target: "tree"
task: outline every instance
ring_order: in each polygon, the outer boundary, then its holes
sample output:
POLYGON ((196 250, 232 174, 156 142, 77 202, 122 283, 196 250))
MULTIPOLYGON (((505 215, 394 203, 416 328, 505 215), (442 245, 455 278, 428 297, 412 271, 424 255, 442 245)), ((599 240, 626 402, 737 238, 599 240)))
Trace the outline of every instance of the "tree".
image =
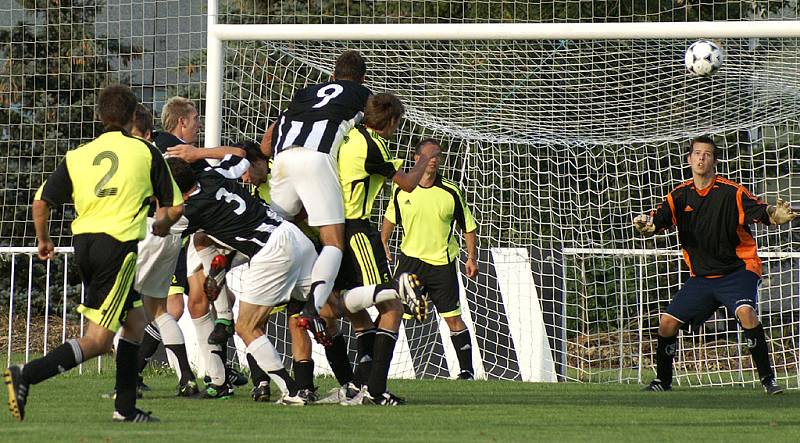
MULTIPOLYGON (((26 10, 25 18, 10 28, 0 29, 0 120, 3 128, 0 132, 0 143, 5 161, 0 224, 0 245, 31 246, 35 242, 29 206, 36 190, 68 150, 98 135, 103 129, 94 116, 95 95, 104 85, 127 80, 118 70, 140 54, 142 50, 107 36, 95 34, 95 20, 105 4, 100 0, 25 0, 16 2, 26 10)), ((69 223, 74 216, 71 206, 53 211, 51 232, 59 246, 71 245, 69 223)), ((9 262, 0 262, 0 281, 6 281, 9 274, 9 262)), ((0 301, 6 299, 10 284, 0 284, 0 301)), ((44 286, 43 279, 33 278, 39 294, 44 286)), ((44 266, 38 262, 34 273, 40 276, 44 266)), ((26 281, 17 280, 17 285, 27 285, 26 281)), ((60 281, 56 274, 52 281, 60 281)))

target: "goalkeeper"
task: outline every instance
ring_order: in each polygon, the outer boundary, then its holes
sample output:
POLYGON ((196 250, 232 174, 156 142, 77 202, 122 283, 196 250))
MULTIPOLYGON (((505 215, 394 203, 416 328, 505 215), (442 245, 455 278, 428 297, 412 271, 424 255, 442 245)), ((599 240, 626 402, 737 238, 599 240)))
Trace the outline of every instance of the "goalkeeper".
POLYGON ((756 250, 756 245, 748 224, 758 222, 777 225, 789 222, 797 216, 788 204, 778 199, 775 206, 767 205, 755 197, 741 185, 715 174, 718 150, 711 137, 701 136, 690 141, 687 159, 692 172, 692 179, 676 187, 650 215, 639 215, 633 221, 634 228, 647 237, 676 225, 685 261, 692 275, 675 296, 660 318, 656 356, 657 377, 643 390, 648 391, 667 391, 671 389, 674 357, 677 349, 677 332, 682 327, 703 324, 723 304, 735 317, 743 329, 747 344, 761 381, 768 394, 780 394, 783 390, 777 383, 770 362, 765 334, 756 312, 757 289, 761 279, 762 266, 756 250))

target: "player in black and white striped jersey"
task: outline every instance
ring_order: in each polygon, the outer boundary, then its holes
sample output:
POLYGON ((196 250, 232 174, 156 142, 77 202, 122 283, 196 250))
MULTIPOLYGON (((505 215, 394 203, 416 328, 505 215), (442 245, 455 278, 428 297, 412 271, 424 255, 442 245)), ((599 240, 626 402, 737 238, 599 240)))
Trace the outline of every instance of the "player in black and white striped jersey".
MULTIPOLYGON (((314 246, 294 224, 286 222, 259 199, 255 198, 237 182, 238 177, 248 183, 257 185, 267 177, 266 158, 256 149, 247 149, 247 159, 229 155, 217 166, 207 168, 196 176, 187 164, 177 159, 169 159, 176 180, 190 207, 183 213, 188 223, 184 233, 191 233, 201 229, 216 243, 227 249, 235 250, 249 258, 249 266, 242 272, 242 291, 236 330, 247 346, 248 357, 278 385, 283 394, 279 402, 285 404, 305 404, 310 392, 304 391, 287 372, 273 345, 265 335, 263 326, 273 307, 284 305, 292 298, 304 303, 311 285, 311 269, 316 258, 314 246)), ((222 392, 229 388, 224 385, 211 387, 222 392)))
POLYGON ((366 63, 358 51, 346 51, 337 59, 332 81, 307 87, 296 92, 289 106, 269 129, 262 140, 262 152, 274 158, 270 183, 271 207, 286 219, 293 219, 304 207, 308 215, 308 225, 319 228, 322 248, 313 268, 311 295, 300 317, 300 325, 308 330, 323 344, 329 343, 324 324, 318 314, 330 294, 341 263, 344 247, 344 213, 342 192, 337 173, 337 154, 344 137, 363 118, 363 110, 371 91, 363 85, 366 73, 366 63))

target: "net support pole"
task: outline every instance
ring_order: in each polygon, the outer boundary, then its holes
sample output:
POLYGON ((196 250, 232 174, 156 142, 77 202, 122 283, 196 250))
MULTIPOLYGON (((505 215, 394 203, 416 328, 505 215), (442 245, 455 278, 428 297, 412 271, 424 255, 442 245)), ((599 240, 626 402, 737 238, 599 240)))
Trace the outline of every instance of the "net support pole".
POLYGON ((215 147, 221 145, 222 107, 223 75, 224 56, 223 45, 218 33, 213 31, 217 28, 218 8, 218 0, 208 0, 207 33, 207 71, 205 105, 205 134, 204 143, 206 147, 215 147))

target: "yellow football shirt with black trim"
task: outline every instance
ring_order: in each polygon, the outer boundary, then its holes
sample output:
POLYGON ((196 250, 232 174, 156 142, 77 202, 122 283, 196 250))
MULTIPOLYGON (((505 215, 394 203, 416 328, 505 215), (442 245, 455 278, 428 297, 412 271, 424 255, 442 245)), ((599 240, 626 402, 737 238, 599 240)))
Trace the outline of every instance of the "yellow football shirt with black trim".
POLYGON ((393 224, 402 226, 404 233, 400 248, 403 255, 416 258, 432 265, 445 265, 453 261, 458 255, 460 247, 453 228, 456 223, 463 232, 471 232, 477 229, 477 225, 459 187, 456 183, 437 175, 432 186, 426 188, 418 185, 412 192, 405 192, 397 186, 393 186, 391 198, 384 217, 393 224))
POLYGON ((88 233, 105 233, 122 242, 144 239, 146 232, 146 218, 151 196, 155 196, 161 206, 176 206, 183 203, 182 195, 167 165, 158 149, 147 142, 120 131, 113 131, 102 134, 94 140, 68 152, 65 158, 37 191, 35 199, 46 201, 51 207, 73 201, 77 215, 71 225, 73 235, 88 233))
POLYGON ((338 158, 338 170, 344 198, 345 219, 352 220, 369 218, 377 195, 383 187, 386 179, 391 179, 402 165, 403 160, 395 158, 389 151, 387 146, 388 141, 376 132, 360 124, 349 131, 339 149, 338 158))

